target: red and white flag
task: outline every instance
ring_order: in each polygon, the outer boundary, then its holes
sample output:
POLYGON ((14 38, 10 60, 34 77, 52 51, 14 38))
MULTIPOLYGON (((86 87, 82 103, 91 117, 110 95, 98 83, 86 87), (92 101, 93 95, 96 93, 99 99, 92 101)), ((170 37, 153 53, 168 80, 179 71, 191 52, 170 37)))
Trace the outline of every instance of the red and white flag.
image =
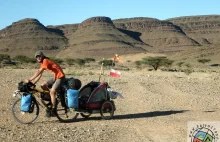
POLYGON ((120 72, 113 69, 111 69, 110 74, 110 76, 116 77, 120 77, 121 73, 120 72))
POLYGON ((115 54, 114 58, 113 59, 114 63, 115 62, 123 63, 123 61, 121 57, 120 58, 118 54, 115 54))

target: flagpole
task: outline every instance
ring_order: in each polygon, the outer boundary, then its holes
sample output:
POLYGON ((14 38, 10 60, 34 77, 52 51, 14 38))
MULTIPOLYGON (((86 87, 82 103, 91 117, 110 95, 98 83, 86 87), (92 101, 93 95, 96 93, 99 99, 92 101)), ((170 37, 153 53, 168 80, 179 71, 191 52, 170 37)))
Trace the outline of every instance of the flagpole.
MULTIPOLYGON (((102 72, 104 63, 103 62, 104 58, 103 58, 100 71, 99 77, 99 81, 100 83, 102 72)), ((104 72, 104 71, 103 70, 103 72, 104 72)))
POLYGON ((112 69, 115 62, 116 53, 115 56, 114 56, 111 69, 112 69))

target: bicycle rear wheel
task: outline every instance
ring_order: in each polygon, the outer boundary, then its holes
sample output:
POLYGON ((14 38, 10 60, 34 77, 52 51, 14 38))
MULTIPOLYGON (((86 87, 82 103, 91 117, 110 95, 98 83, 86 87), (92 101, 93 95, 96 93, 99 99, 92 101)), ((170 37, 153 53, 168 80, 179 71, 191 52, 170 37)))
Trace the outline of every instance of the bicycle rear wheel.
POLYGON ((61 101, 57 101, 56 111, 57 113, 57 118, 62 122, 66 123, 70 122, 74 122, 77 118, 79 114, 78 112, 73 109, 67 107, 63 107, 61 103, 61 101))
POLYGON ((105 101, 102 105, 100 111, 101 117, 106 120, 108 120, 112 118, 114 114, 114 109, 115 111, 114 106, 114 105, 112 101, 105 101))
POLYGON ((12 105, 12 114, 15 120, 20 123, 24 124, 28 124, 31 123, 36 120, 39 114, 39 106, 36 101, 37 100, 33 100, 31 107, 29 112, 24 112, 20 110, 21 98, 18 98, 12 105))

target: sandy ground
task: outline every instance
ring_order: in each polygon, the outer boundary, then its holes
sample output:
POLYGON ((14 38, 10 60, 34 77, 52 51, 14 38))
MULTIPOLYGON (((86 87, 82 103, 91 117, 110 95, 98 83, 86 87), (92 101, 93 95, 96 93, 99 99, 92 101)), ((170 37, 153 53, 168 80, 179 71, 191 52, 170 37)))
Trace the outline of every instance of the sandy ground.
MULTIPOLYGON (((0 97, 1 102, 0 105, 0 142, 23 141, 40 141, 52 141, 105 142, 183 142, 187 141, 187 123, 190 121, 220 121, 220 78, 219 73, 193 73, 188 76, 186 74, 179 72, 158 72, 137 71, 133 70, 127 71, 121 71, 122 75, 119 79, 108 78, 113 89, 123 94, 124 99, 118 99, 114 100, 117 108, 113 120, 102 120, 99 114, 95 114, 86 120, 79 116, 78 121, 73 123, 61 123, 55 118, 48 118, 44 117, 44 110, 40 107, 40 117, 34 122, 28 125, 20 124, 14 120, 11 111, 11 106, 13 102, 12 94, 17 88, 17 83, 23 79, 31 76, 34 72, 34 70, 24 70, 0 69, 0 88, 1 92, 0 97)), ((93 71, 94 73, 85 72, 84 75, 76 77, 82 80, 83 85, 93 80, 97 81, 98 77, 98 71, 93 71)), ((50 77, 46 73, 43 78, 50 77)))

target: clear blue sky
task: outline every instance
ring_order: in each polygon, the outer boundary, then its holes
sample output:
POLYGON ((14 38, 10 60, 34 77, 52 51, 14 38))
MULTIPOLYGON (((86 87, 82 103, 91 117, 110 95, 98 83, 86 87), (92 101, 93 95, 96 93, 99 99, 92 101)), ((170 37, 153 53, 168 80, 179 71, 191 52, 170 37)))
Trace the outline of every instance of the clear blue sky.
POLYGON ((85 20, 92 17, 99 16, 104 16, 109 17, 113 20, 122 18, 143 17, 158 18, 156 19, 164 20, 170 18, 178 17, 183 16, 206 15, 212 15, 210 14, 220 15, 220 0, 107 0, 55 0, 0 0, 0 30, 12 24, 12 23, 25 18, 34 18, 39 20, 44 26, 51 25, 73 24, 80 23, 85 20))

